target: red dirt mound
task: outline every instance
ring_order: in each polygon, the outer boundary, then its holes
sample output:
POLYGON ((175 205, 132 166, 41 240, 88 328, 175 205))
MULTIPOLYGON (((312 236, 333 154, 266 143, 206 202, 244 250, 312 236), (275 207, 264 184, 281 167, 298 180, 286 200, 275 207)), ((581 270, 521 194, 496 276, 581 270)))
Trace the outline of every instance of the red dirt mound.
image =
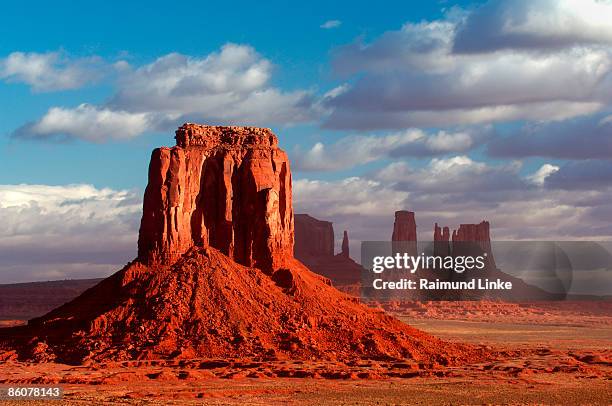
POLYGON ((448 344, 404 324, 390 316, 362 305, 330 286, 326 279, 309 271, 295 259, 290 269, 281 269, 269 275, 258 269, 241 266, 214 248, 193 248, 172 266, 146 267, 139 263, 130 264, 73 301, 51 312, 42 318, 32 320, 27 328, 15 329, 24 334, 24 345, 19 349, 21 357, 74 363, 89 360, 108 360, 211 357, 261 357, 301 359, 408 358, 421 362, 447 365, 473 354, 474 350, 469 347, 448 344))

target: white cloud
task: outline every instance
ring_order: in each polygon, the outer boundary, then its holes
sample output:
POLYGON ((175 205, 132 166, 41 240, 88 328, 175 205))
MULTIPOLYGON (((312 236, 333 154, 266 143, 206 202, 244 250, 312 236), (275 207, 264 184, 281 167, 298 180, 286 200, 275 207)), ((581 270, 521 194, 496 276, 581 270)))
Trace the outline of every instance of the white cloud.
MULTIPOLYGON (((467 11, 450 15, 440 21, 405 24, 400 31, 389 31, 370 43, 355 43, 336 50, 333 62, 336 72, 355 77, 353 85, 344 92, 326 100, 325 105, 332 111, 325 125, 331 128, 373 129, 484 123, 515 120, 557 120, 595 112, 605 107, 611 101, 612 83, 612 51, 610 47, 590 42, 568 42, 554 49, 531 47, 508 48, 499 44, 470 53, 458 53, 454 51, 457 39, 457 30, 472 16, 467 11)), ((591 33, 601 32, 601 42, 608 42, 605 31, 597 30, 598 19, 594 18, 591 33)), ((545 16, 529 22, 530 29, 545 23, 545 16)), ((531 2, 507 2, 509 10, 517 4, 531 2)), ((565 18, 552 15, 551 19, 557 21, 565 18)), ((477 40, 488 41, 486 37, 477 36, 477 40)), ((584 19, 583 24, 589 24, 590 20, 584 19)), ((550 6, 553 14, 557 8, 550 6)))
POLYGON ((520 120, 549 121, 560 121, 575 117, 594 113, 605 107, 604 103, 594 102, 547 102, 543 103, 529 103, 521 105, 510 105, 464 109, 453 109, 441 111, 428 110, 398 111, 391 109, 387 111, 369 111, 363 110, 355 111, 350 108, 335 109, 325 124, 326 127, 336 129, 357 129, 364 130, 395 129, 417 126, 421 127, 436 126, 475 125, 485 123, 496 123, 520 120))
POLYGON ((583 44, 612 44, 612 2, 605 0, 520 0, 508 1, 494 0, 477 9, 459 26, 454 49, 459 52, 478 52, 509 48, 518 49, 535 49, 558 48, 583 44))
POLYGON ((128 139, 152 130, 169 130, 186 121, 202 122, 211 124, 274 125, 287 125, 313 120, 320 112, 310 92, 300 90, 285 92, 270 85, 273 67, 270 61, 262 57, 251 47, 246 45, 226 44, 218 51, 202 57, 194 57, 173 53, 161 57, 149 64, 134 68, 123 62, 114 64, 118 76, 117 91, 107 104, 99 105, 82 104, 75 108, 53 107, 43 117, 16 130, 15 136, 38 139, 70 137, 97 142, 113 139, 128 139))
POLYGON ((173 53, 159 58, 153 62, 123 75, 119 84, 119 90, 109 104, 114 108, 135 112, 145 112, 176 115, 189 119, 217 122, 270 125, 274 123, 287 124, 311 120, 313 115, 309 93, 304 91, 284 92, 269 85, 273 67, 270 61, 262 57, 251 46, 232 44, 226 44, 218 51, 201 58, 173 53))
POLYGON ((116 111, 108 108, 85 104, 82 104, 75 108, 52 107, 45 115, 35 122, 27 124, 16 131, 14 135, 18 137, 29 138, 77 138, 94 142, 101 142, 111 139, 127 139, 135 137, 152 128, 156 119, 149 113, 135 113, 124 111, 116 111))
POLYGON ((293 182, 294 201, 296 206, 295 211, 326 216, 375 214, 392 210, 409 196, 408 192, 391 190, 379 181, 356 177, 352 177, 337 181, 328 181, 301 179, 293 182))
POLYGON ((488 193, 503 190, 520 190, 526 186, 525 182, 520 176, 521 162, 515 161, 499 165, 491 165, 484 162, 475 161, 464 155, 445 158, 433 158, 424 168, 414 169, 404 162, 395 162, 375 173, 373 178, 393 184, 397 189, 410 191, 423 194, 440 193, 461 193, 467 195, 479 193, 488 193))
POLYGON ((339 27, 341 25, 341 21, 339 20, 329 20, 320 25, 320 28, 325 29, 330 29, 339 27))
POLYGON ((488 155, 506 158, 511 157, 516 158, 535 157, 533 156, 564 159, 612 159, 612 121, 606 116, 602 117, 601 113, 564 121, 539 123, 529 123, 514 131, 510 135, 492 140, 487 147, 488 155))
MULTIPOLYGON (((329 181, 301 180, 295 181, 295 212, 305 212, 321 219, 333 221, 337 230, 347 229, 354 243, 361 240, 371 241, 390 240, 394 211, 404 209, 416 211, 418 238, 424 241, 433 238, 433 226, 435 222, 455 228, 462 223, 476 223, 486 219, 492 223, 492 237, 497 240, 512 239, 589 239, 594 240, 609 239, 612 235, 612 227, 607 220, 612 213, 612 189, 611 185, 588 183, 586 177, 594 175, 585 169, 579 177, 582 185, 580 193, 570 190, 548 187, 548 180, 558 173, 547 167, 540 174, 549 173, 543 187, 533 183, 533 174, 523 177, 520 164, 493 165, 461 155, 444 159, 434 158, 423 168, 413 167, 404 162, 395 162, 371 175, 329 181)), ((594 165, 601 172, 605 168, 594 165)))
POLYGON ((389 31, 382 34, 378 39, 371 43, 358 42, 334 49, 332 63, 335 71, 344 75, 348 75, 360 72, 382 73, 389 72, 398 68, 428 71, 434 73, 443 72, 451 68, 455 64, 455 59, 450 53, 452 47, 456 22, 452 21, 428 21, 417 23, 405 23, 399 31, 389 31))
POLYGON ((549 164, 544 164, 534 173, 527 178, 528 180, 537 185, 540 186, 544 185, 546 178, 559 170, 561 167, 549 164))
POLYGON ((71 59, 61 52, 35 53, 14 52, 0 60, 0 78, 12 82, 26 83, 36 91, 51 91, 75 89, 97 80, 102 76, 106 67, 100 58, 96 57, 71 59))
POLYGON ((113 270, 117 270, 136 255, 136 240, 142 202, 131 192, 105 188, 99 189, 89 185, 80 184, 60 186, 22 184, 18 185, 0 185, 0 220, 4 226, 0 229, 0 283, 71 277, 87 277, 106 276, 113 270))
POLYGON ((309 150, 304 152, 298 147, 294 152, 294 166, 297 170, 318 171, 344 169, 374 161, 386 158, 395 158, 405 156, 428 156, 467 151, 476 145, 478 141, 486 137, 485 131, 466 131, 449 132, 445 131, 429 134, 419 129, 409 129, 399 133, 380 136, 347 136, 329 145, 318 142, 309 150))

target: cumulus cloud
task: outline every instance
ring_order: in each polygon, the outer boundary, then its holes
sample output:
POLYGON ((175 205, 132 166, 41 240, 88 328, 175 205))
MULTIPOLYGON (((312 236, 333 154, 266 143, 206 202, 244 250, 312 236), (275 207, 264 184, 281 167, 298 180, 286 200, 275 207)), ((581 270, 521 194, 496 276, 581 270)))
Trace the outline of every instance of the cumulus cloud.
POLYGON ((374 161, 386 158, 396 158, 408 156, 423 157, 450 153, 465 152, 478 145, 484 139, 488 137, 489 130, 466 130, 453 132, 441 131, 429 134, 419 129, 409 129, 402 132, 380 136, 373 135, 367 136, 354 135, 345 137, 332 144, 326 145, 320 142, 316 143, 312 148, 305 152, 298 148, 294 151, 294 169, 306 171, 322 171, 344 169, 374 161))
POLYGON ((4 58, 0 59, 0 78, 10 82, 24 83, 30 85, 34 91, 42 92, 51 91, 75 89, 100 79, 107 67, 100 57, 80 58, 70 58, 62 52, 35 53, 13 52, 4 58))
POLYGON ((339 27, 341 25, 341 21, 339 20, 329 20, 320 25, 320 28, 325 29, 330 29, 339 27))
POLYGON ((544 184, 549 188, 558 188, 570 190, 595 190, 610 187, 612 176, 612 161, 604 160, 582 160, 580 161, 571 161, 563 165, 546 177, 544 184))
POLYGON ((118 269, 136 254, 136 240, 141 207, 140 199, 131 192, 104 188, 100 189, 82 184, 59 186, 21 184, 17 185, 0 185, 0 220, 3 226, 0 232, 0 283, 79 277, 100 277, 118 269))
POLYGON ((201 58, 173 53, 159 58, 150 64, 143 66, 123 75, 119 85, 119 90, 110 102, 110 106, 128 111, 151 112, 180 115, 184 117, 197 117, 201 120, 261 124, 282 123, 294 123, 312 119, 310 94, 304 91, 285 92, 270 86, 269 82, 272 75, 272 63, 260 55, 251 46, 232 44, 225 44, 220 50, 201 58))
POLYGON ((325 216, 364 214, 376 214, 382 211, 389 211, 405 200, 410 193, 403 191, 393 191, 385 186, 382 182, 376 180, 357 177, 352 177, 337 181, 329 181, 302 179, 295 181, 293 185, 296 212, 305 212, 309 213, 315 211, 325 216), (384 196, 384 204, 382 199, 372 199, 372 195, 384 196))
POLYGON ((366 130, 397 129, 415 126, 425 127, 432 126, 476 125, 484 123, 499 123, 520 120, 532 120, 541 121, 544 116, 548 120, 559 121, 582 115, 587 115, 598 111, 604 106, 597 102, 544 102, 525 105, 509 105, 468 109, 453 109, 441 111, 359 111, 354 111, 349 108, 335 109, 323 125, 332 129, 353 129, 366 130))
POLYGON ((470 14, 458 28, 454 46, 455 52, 482 52, 504 49, 555 49, 579 45, 604 44, 612 44, 612 2, 595 0, 521 0, 507 1, 495 0, 487 3, 470 14))
POLYGON ((118 71, 117 91, 106 104, 97 106, 83 104, 75 108, 59 107, 51 108, 44 117, 17 130, 16 136, 44 139, 61 135, 93 141, 100 141, 116 138, 130 138, 152 130, 168 130, 185 121, 196 121, 216 124, 287 125, 311 120, 318 114, 311 94, 304 90, 285 92, 270 85, 273 67, 270 61, 262 57, 249 45, 226 44, 218 51, 202 57, 193 57, 174 53, 163 56, 149 64, 135 68, 123 64, 118 71))
POLYGON ((410 195, 410 192, 394 190, 377 180, 360 177, 351 177, 345 179, 330 181, 307 179, 301 179, 293 181, 294 207, 295 213, 307 213, 320 219, 333 221, 336 237, 341 238, 341 230, 349 230, 352 253, 360 252, 359 241, 386 239, 390 237, 393 221, 393 212, 399 208, 406 207, 406 201, 410 195))
POLYGON ((597 114, 560 122, 538 123, 526 125, 509 136, 497 138, 491 141, 486 149, 491 156, 506 158, 510 157, 519 158, 539 156, 543 157, 565 159, 612 159, 612 122, 609 117, 597 114))
POLYGON ((544 164, 534 173, 527 178, 530 181, 534 184, 541 186, 545 184, 546 178, 560 170, 559 166, 554 165, 550 164, 544 164))
POLYGON ((458 193, 465 194, 464 199, 472 200, 478 192, 494 193, 520 189, 525 187, 525 181, 520 177, 521 163, 517 161, 499 165, 491 165, 484 162, 475 161, 464 155, 460 155, 447 158, 433 158, 425 167, 417 169, 412 168, 405 162, 394 162, 376 173, 375 178, 395 185, 397 189, 424 193, 428 194, 435 193, 458 193))
POLYGON ((612 58, 609 52, 579 49, 562 54, 545 55, 537 57, 518 54, 505 54, 488 56, 481 59, 459 62, 443 74, 433 75, 428 72, 407 71, 396 73, 390 81, 387 75, 370 76, 367 81, 359 81, 348 93, 338 96, 335 103, 339 108, 349 103, 352 108, 368 110, 375 108, 383 110, 444 110, 458 108, 468 109, 489 106, 503 106, 527 103, 538 103, 557 100, 576 102, 587 102, 603 90, 598 85, 608 77, 612 66, 612 58), (380 92, 380 96, 373 100, 369 100, 365 97, 380 92), (411 90, 408 94, 400 90, 411 90))
MULTIPOLYGON (((419 23, 407 23, 398 31, 387 32, 370 43, 357 42, 335 50, 333 64, 337 74, 353 79, 351 87, 344 92, 326 101, 326 106, 332 111, 326 122, 327 127, 350 129, 398 128, 408 126, 431 126, 518 120, 557 120, 595 112, 609 104, 612 87, 612 52, 608 46, 581 42, 579 47, 571 43, 553 50, 535 47, 527 49, 503 47, 493 42, 490 48, 471 53, 459 53, 454 50, 458 33, 474 15, 467 12, 459 12, 447 16, 445 20, 419 23)), ((600 33, 603 43, 606 35, 596 28, 598 19, 594 18, 591 33, 600 33)), ((529 23, 534 30, 545 22, 544 16, 529 23)), ((507 7, 515 7, 515 2, 508 2, 507 7)), ((583 25, 591 21, 584 16, 583 25)), ((532 2, 524 2, 525 8, 532 2)))
POLYGON ((18 138, 47 138, 52 139, 79 138, 87 141, 100 142, 111 139, 128 139, 139 135, 151 127, 156 120, 150 113, 134 113, 84 104, 82 104, 75 108, 52 107, 45 115, 35 122, 26 124, 15 132, 14 136, 18 138))
POLYGON ((523 175, 519 163, 493 165, 459 155, 449 158, 434 158, 424 167, 413 167, 405 162, 395 162, 380 170, 365 176, 329 181, 299 180, 295 182, 295 203, 297 212, 306 212, 318 218, 334 221, 338 230, 347 229, 354 240, 389 240, 394 211, 404 209, 416 211, 418 237, 423 241, 432 238, 434 222, 455 228, 462 223, 476 223, 486 219, 492 222, 492 237, 498 240, 511 239, 610 239, 612 228, 607 220, 612 214, 612 186, 601 183, 578 192, 552 185, 552 179, 563 171, 545 165, 534 173, 523 175))

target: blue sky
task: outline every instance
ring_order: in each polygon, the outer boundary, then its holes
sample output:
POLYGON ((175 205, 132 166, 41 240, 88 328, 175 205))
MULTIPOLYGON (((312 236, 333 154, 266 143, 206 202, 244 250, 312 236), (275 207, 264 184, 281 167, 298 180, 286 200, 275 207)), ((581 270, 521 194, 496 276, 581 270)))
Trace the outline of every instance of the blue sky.
MULTIPOLYGON (((255 4, 247 1, 229 4, 183 1, 172 7, 161 1, 108 2, 79 6, 75 1, 42 2, 9 2, 4 5, 0 21, 0 55, 4 56, 16 51, 45 53, 52 51, 64 52, 71 57, 99 56, 112 61, 125 59, 132 64, 146 64, 163 55, 174 52, 195 56, 205 56, 229 42, 250 45, 274 64, 273 83, 285 89, 312 89, 322 93, 339 83, 329 66, 331 50, 358 37, 373 38, 386 30, 400 27, 406 21, 417 21, 439 17, 447 7, 458 2, 417 1, 408 3, 400 1, 387 3, 384 8, 372 9, 370 1, 329 4, 325 2, 292 3, 277 1, 255 4), (319 28, 325 21, 341 19, 340 27, 326 30, 319 28)), ((81 89, 52 92, 33 92, 27 84, 0 82, 0 143, 4 170, 0 175, 0 183, 39 183, 50 184, 83 183, 120 188, 142 188, 145 181, 147 160, 152 148, 172 143, 171 132, 152 132, 135 140, 103 143, 94 145, 73 140, 62 144, 14 141, 7 136, 20 126, 39 117, 53 106, 75 106, 81 103, 101 103, 112 95, 113 84, 103 82, 81 89), (123 176, 117 176, 113 168, 121 170, 123 176)), ((282 135, 281 144, 290 150, 296 143, 318 139, 325 133, 316 124, 274 128, 282 135)))
POLYGON ((7 226, 0 233, 0 280, 78 277, 107 274, 133 256, 149 156, 154 147, 173 144, 173 130, 185 120, 211 124, 252 124, 273 128, 293 162, 295 210, 334 222, 337 230, 349 229, 355 253, 360 240, 388 239, 395 209, 415 210, 421 239, 429 239, 434 222, 451 226, 489 219, 495 239, 612 239, 612 98, 612 2, 608 0, 485 0, 481 1, 313 2, 218 3, 149 1, 82 3, 74 1, 4 2, 0 22, 0 220, 7 226), (29 260, 32 245, 56 262, 29 260))

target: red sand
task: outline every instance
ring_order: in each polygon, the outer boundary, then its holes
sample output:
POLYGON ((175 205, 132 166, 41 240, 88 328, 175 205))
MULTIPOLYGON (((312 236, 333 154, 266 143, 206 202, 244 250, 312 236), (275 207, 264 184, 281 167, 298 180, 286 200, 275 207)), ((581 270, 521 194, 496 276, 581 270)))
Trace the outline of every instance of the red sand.
POLYGON ((241 266, 213 248, 194 248, 172 266, 147 267, 134 262, 69 303, 30 323, 28 327, 1 330, 4 337, 11 337, 20 358, 42 361, 54 360, 76 364, 87 360, 109 360, 214 357, 256 357, 306 359, 347 359, 360 358, 385 359, 405 358, 420 362, 445 365, 478 360, 484 351, 467 345, 449 344, 410 327, 390 316, 362 305, 329 285, 326 279, 309 271, 295 259, 291 269, 284 269, 269 275, 258 269, 241 266))

